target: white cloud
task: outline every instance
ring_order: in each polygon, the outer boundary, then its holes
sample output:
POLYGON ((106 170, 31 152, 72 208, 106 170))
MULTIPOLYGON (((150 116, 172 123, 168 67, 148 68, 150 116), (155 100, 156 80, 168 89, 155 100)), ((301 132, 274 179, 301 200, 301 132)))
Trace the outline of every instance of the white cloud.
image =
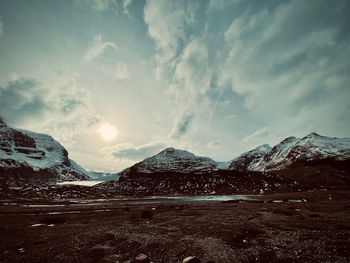
POLYGON ((0 23, 0 36, 3 35, 3 24, 1 20, 0 23))
POLYGON ((156 111, 153 111, 152 117, 155 123, 160 123, 162 118, 161 113, 160 115, 159 111, 155 110, 156 111))
POLYGON ((117 47, 115 43, 106 41, 104 42, 103 42, 101 34, 97 34, 89 43, 89 44, 88 48, 83 57, 85 61, 89 61, 99 56, 104 52, 106 48, 111 47, 109 48, 117 49, 117 47))
POLYGON ((221 144, 221 142, 219 141, 210 141, 212 142, 208 142, 207 147, 210 148, 216 148, 220 146, 221 144))
POLYGON ((234 3, 238 3, 241 1, 239 0, 210 0, 207 7, 207 12, 217 11, 221 11, 228 6, 234 3))
POLYGON ((163 142, 159 142, 155 141, 157 142, 152 142, 142 145, 140 145, 136 146, 130 143, 123 143, 115 145, 110 147, 104 148, 101 151, 108 157, 117 158, 115 159, 123 160, 140 161, 145 158, 156 154, 165 148, 165 144, 163 142))
POLYGON ((232 120, 236 118, 237 116, 234 114, 228 114, 230 115, 226 115, 225 118, 227 120, 232 120))
MULTIPOLYGON (((203 39, 195 38, 187 45, 180 60, 176 66, 175 75, 176 79, 180 82, 183 81, 182 85, 185 89, 186 95, 196 99, 199 95, 203 95, 209 88, 211 77, 211 70, 208 64, 208 51, 203 39)), ((183 92, 183 90, 180 91, 183 92)))
POLYGON ((168 0, 160 0, 150 1, 148 0, 144 8, 144 17, 145 21, 148 26, 148 32, 150 36, 155 42, 157 49, 157 53, 155 58, 158 64, 156 71, 158 75, 162 75, 165 68, 163 67, 173 67, 174 59, 178 51, 179 42, 185 39, 185 26, 193 22, 193 15, 195 8, 191 6, 193 8, 186 8, 186 4, 190 6, 189 2, 180 0, 176 1, 168 0))
POLYGON ((109 68, 103 68, 102 70, 109 76, 117 80, 126 80, 130 79, 130 77, 127 65, 119 62, 116 66, 109 68))
POLYGON ((208 90, 210 85, 211 73, 208 64, 208 52, 207 47, 203 39, 199 38, 187 39, 186 34, 186 27, 195 23, 195 14, 199 6, 192 2, 186 1, 147 1, 144 10, 145 21, 148 26, 148 32, 155 42, 156 46, 156 53, 155 57, 156 65, 155 71, 157 79, 163 79, 169 83, 168 94, 175 94, 178 114, 174 121, 174 125, 169 136, 173 139, 180 139, 191 128, 195 116, 201 108, 205 94, 208 90))
POLYGON ((269 127, 264 127, 264 128, 257 130, 253 133, 249 135, 244 138, 243 137, 243 142, 248 142, 258 137, 260 138, 267 135, 269 132, 269 127))
POLYGON ((111 6, 116 5, 117 1, 118 0, 75 0, 76 2, 81 3, 82 3, 88 6, 92 9, 98 11, 104 11, 108 10, 111 6))
POLYGON ((132 4, 132 0, 124 0, 123 5, 123 13, 128 15, 129 14, 128 9, 128 7, 132 4))

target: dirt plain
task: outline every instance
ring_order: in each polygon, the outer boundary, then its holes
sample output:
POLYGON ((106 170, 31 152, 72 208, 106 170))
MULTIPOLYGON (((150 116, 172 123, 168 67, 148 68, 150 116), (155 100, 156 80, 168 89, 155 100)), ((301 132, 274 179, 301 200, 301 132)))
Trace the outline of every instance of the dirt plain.
POLYGON ((128 262, 143 252, 155 263, 170 263, 181 262, 187 256, 195 255, 203 262, 223 263, 228 262, 350 262, 350 191, 311 191, 302 192, 263 195, 252 201, 190 201, 152 199, 96 200, 70 200, 16 199, 0 201, 0 262, 128 262))

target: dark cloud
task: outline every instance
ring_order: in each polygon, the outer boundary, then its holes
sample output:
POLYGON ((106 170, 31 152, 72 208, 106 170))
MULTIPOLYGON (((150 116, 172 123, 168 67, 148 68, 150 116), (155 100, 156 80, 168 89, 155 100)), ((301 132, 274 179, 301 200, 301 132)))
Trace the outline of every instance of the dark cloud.
POLYGON ((12 124, 19 124, 28 119, 33 120, 44 117, 47 112, 55 115, 60 114, 67 116, 75 111, 80 107, 86 107, 83 95, 77 94, 68 87, 64 91, 63 87, 60 92, 53 90, 45 89, 37 80, 30 78, 22 77, 8 82, 6 86, 0 87, 0 115, 8 122, 12 124))
POLYGON ((181 117, 175 124, 173 131, 170 136, 170 137, 174 139, 178 139, 182 137, 188 130, 194 118, 194 114, 192 113, 186 113, 181 116, 181 117))
POLYGON ((36 80, 27 78, 21 78, 16 80, 10 81, 6 86, 0 87, 0 114, 4 119, 6 121, 13 124, 21 122, 23 119, 30 118, 34 119, 41 117, 52 108, 47 102, 44 97, 44 93, 39 84, 36 80))
POLYGON ((153 155, 165 148, 165 144, 161 142, 153 142, 151 143, 139 146, 135 146, 131 144, 120 144, 113 147, 111 151, 111 155, 119 159, 134 160, 141 160, 145 158, 153 155))

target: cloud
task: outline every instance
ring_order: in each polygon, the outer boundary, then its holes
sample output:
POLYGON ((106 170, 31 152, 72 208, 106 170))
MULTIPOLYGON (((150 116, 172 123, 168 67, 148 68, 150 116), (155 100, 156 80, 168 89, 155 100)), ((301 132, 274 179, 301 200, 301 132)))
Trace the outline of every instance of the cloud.
POLYGON ((269 127, 264 127, 264 128, 257 130, 253 133, 243 138, 243 142, 248 142, 258 137, 262 137, 266 136, 269 132, 269 127))
POLYGON ((132 4, 132 0, 124 0, 123 5, 123 13, 128 15, 129 14, 128 9, 128 7, 132 4))
POLYGON ((196 23, 195 15, 200 6, 195 3, 187 1, 147 1, 144 10, 144 15, 150 37, 155 41, 156 47, 155 62, 156 60, 156 77, 161 78, 169 83, 169 94, 175 95, 180 115, 176 118, 171 132, 170 137, 174 139, 179 139, 188 131, 194 117, 200 110, 208 107, 203 106, 206 100, 206 94, 209 90, 212 76, 208 63, 208 51, 205 41, 200 37, 194 37, 188 40, 188 27, 196 23))
POLYGON ((247 9, 234 19, 224 33, 225 43, 222 47, 223 58, 222 63, 218 70, 218 82, 221 87, 230 86, 233 92, 243 99, 243 107, 253 116, 276 130, 289 135, 291 130, 306 132, 306 127, 311 126, 326 130, 333 129, 333 133, 340 131, 330 127, 329 122, 338 125, 335 116, 344 115, 338 109, 343 109, 349 108, 350 104, 339 96, 350 96, 350 92, 347 87, 350 80, 346 72, 350 67, 350 62, 344 58, 350 55, 349 40, 350 33, 346 33, 345 27, 349 27, 350 23, 345 12, 350 6, 346 1, 341 1, 334 5, 326 1, 311 1, 300 5, 297 1, 283 2, 271 10, 266 4, 254 9, 247 9), (340 81, 333 82, 333 78, 340 81), (315 114, 320 117, 315 118, 315 114))
POLYGON ((58 140, 66 146, 74 144, 74 137, 79 136, 86 135, 91 127, 100 121, 100 117, 94 111, 90 103, 90 96, 88 92, 76 84, 75 77, 60 76, 60 80, 55 80, 56 84, 41 83, 35 79, 22 76, 14 76, 14 79, 9 81, 6 85, 0 87, 0 116, 10 125, 19 126, 24 128, 28 127, 32 130, 48 133, 58 140))
POLYGON ((89 61, 103 54, 104 51, 109 47, 115 49, 117 49, 117 47, 115 43, 111 42, 103 42, 101 34, 97 34, 89 43, 89 44, 88 48, 83 57, 84 61, 89 61))
MULTIPOLYGON (((190 7, 189 1, 179 1, 169 3, 165 1, 150 1, 145 4, 144 15, 150 37, 154 40, 156 49, 155 59, 158 76, 169 85, 169 94, 175 95, 178 115, 175 119, 171 138, 179 138, 190 129, 181 129, 181 124, 191 123, 193 118, 185 118, 183 114, 187 111, 196 116, 196 124, 192 132, 196 129, 205 131, 205 123, 199 119, 205 117, 209 122, 220 115, 213 113, 218 110, 229 114, 223 94, 231 95, 230 110, 234 108, 238 124, 241 116, 247 116, 247 123, 252 123, 257 128, 263 123, 273 129, 289 135, 291 130, 304 130, 310 125, 321 127, 325 130, 334 129, 325 123, 332 123, 350 132, 349 124, 340 124, 339 120, 349 113, 350 103, 343 98, 350 96, 348 71, 350 64, 348 58, 350 54, 350 23, 346 16, 350 6, 349 1, 340 1, 335 4, 324 0, 310 1, 301 4, 297 1, 279 2, 272 5, 268 2, 249 3, 242 1, 211 1, 207 4, 202 2, 200 7, 190 7), (232 21, 221 20, 222 12, 231 13, 232 21), (316 119, 314 114, 322 117, 316 119)), ((244 125, 241 130, 252 128, 244 125)))
POLYGON ((117 80, 125 80, 130 79, 130 77, 127 65, 126 65, 122 63, 118 63, 117 65, 111 68, 103 68, 102 70, 109 76, 117 80))
POLYGON ((21 122, 24 119, 29 118, 36 119, 41 117, 45 114, 52 109, 52 105, 49 104, 45 97, 45 92, 40 86, 40 82, 30 78, 22 77, 15 80, 12 80, 7 83, 8 84, 0 88, 0 115, 4 118, 5 122, 10 120, 15 123, 21 122))
POLYGON ((194 118, 194 114, 189 112, 185 112, 184 114, 179 117, 176 121, 172 131, 170 135, 170 138, 175 139, 179 139, 187 132, 190 127, 191 123, 192 123, 194 118))
POLYGON ((197 97, 206 93, 210 86, 211 76, 211 70, 208 64, 208 51, 206 46, 203 40, 199 38, 195 38, 186 46, 180 59, 176 66, 175 73, 175 77, 177 81, 181 83, 181 92, 183 92, 182 87, 186 87, 185 88, 186 95, 192 98, 199 98, 197 97))
POLYGON ((207 7, 207 12, 220 11, 221 11, 228 6, 234 3, 238 3, 241 1, 239 0, 210 0, 207 7))
POLYGON ((193 23, 193 18, 196 7, 189 2, 180 0, 178 1, 160 0, 151 1, 147 0, 144 9, 144 18, 145 22, 148 26, 148 32, 150 36, 155 42, 157 50, 157 53, 155 58, 158 64, 156 70, 160 77, 163 73, 164 67, 172 66, 173 61, 178 52, 179 45, 181 40, 185 40, 186 36, 185 29, 187 25, 193 23))
POLYGON ((154 112, 153 110, 152 117, 155 123, 160 123, 162 118, 161 113, 160 115, 159 111, 155 110, 154 112))
POLYGON ((230 120, 229 121, 234 119, 238 117, 234 114, 228 114, 230 115, 226 115, 225 118, 226 120, 230 120))
MULTIPOLYGON (((177 108, 180 115, 175 119, 170 136, 172 139, 179 139, 188 131, 194 117, 204 111, 210 111, 206 114, 212 115, 213 107, 209 106, 211 100, 210 96, 217 96, 212 88, 213 70, 209 64, 209 52, 206 40, 201 31, 199 36, 193 35, 189 36, 191 27, 196 25, 196 17, 197 13, 200 8, 199 3, 187 1, 148 1, 145 6, 144 11, 144 15, 150 37, 155 41, 156 47, 155 61, 156 63, 156 77, 164 80, 169 83, 168 94, 175 95, 177 108)), ((210 122, 210 116, 207 121, 210 122)))
POLYGON ((212 148, 216 148, 220 146, 221 144, 221 142, 219 141, 210 141, 212 142, 208 142, 207 147, 212 148))
POLYGON ((282 108, 278 113, 284 114, 288 111, 294 112, 305 106, 306 101, 319 101, 324 96, 318 96, 325 93, 325 81, 333 75, 343 74, 341 68, 348 68, 350 63, 341 58, 338 54, 349 54, 349 48, 335 40, 346 23, 345 16, 340 16, 340 20, 344 20, 338 24, 324 22, 332 19, 337 8, 326 1, 310 2, 305 5, 299 5, 296 0, 283 4, 272 10, 263 7, 257 12, 246 12, 237 18, 235 18, 225 33, 225 41, 228 47, 228 56, 220 71, 222 84, 224 79, 230 83, 234 91, 245 96, 245 107, 249 109, 264 110, 273 110, 264 102, 269 98, 270 106, 282 108))
POLYGON ((222 101, 218 103, 218 108, 224 109, 228 107, 230 105, 231 101, 227 99, 227 100, 222 101))
POLYGON ((111 7, 115 5, 116 5, 117 1, 115 0, 75 0, 76 2, 81 3, 82 3, 88 6, 92 9, 98 11, 105 11, 109 9, 111 7))
POLYGON ((104 153, 114 157, 115 158, 119 159, 128 160, 139 161, 147 157, 154 155, 165 148, 165 144, 161 142, 152 142, 147 144, 136 146, 130 143, 124 143, 120 144, 107 148, 103 149, 104 153))
POLYGON ((0 23, 0 36, 3 35, 3 24, 1 20, 0 23))

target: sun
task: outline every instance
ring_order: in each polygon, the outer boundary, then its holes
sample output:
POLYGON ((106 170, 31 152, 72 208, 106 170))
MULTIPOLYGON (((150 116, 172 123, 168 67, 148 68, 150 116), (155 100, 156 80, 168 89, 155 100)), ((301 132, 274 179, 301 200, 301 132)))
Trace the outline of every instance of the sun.
POLYGON ((99 133, 104 140, 109 141, 115 139, 117 135, 117 131, 115 127, 111 125, 107 124, 103 124, 98 130, 99 133))

